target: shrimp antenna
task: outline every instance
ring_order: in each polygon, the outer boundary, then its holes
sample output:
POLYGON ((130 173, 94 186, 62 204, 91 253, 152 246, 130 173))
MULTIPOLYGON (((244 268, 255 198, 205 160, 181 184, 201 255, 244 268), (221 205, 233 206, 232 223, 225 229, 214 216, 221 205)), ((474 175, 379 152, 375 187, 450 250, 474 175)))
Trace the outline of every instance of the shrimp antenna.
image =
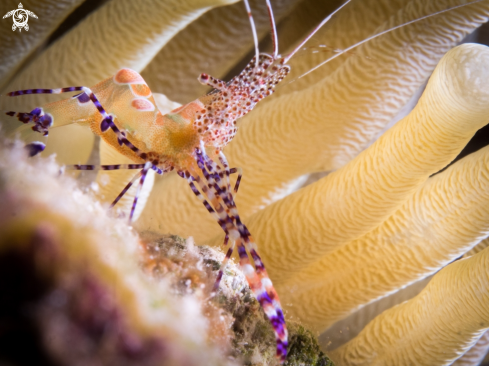
POLYGON ((343 54, 363 44, 376 38, 398 29, 425 19, 438 15, 470 5, 483 1, 485 0, 476 0, 467 3, 454 6, 431 14, 426 15, 421 17, 401 24, 381 32, 373 35, 345 49, 339 51, 334 55, 303 74, 296 79, 299 79, 305 76, 319 68, 325 64, 333 60, 343 54))
POLYGON ((283 63, 286 64, 290 59, 294 55, 301 49, 306 42, 310 40, 310 38, 314 36, 322 27, 325 24, 337 13, 344 7, 349 3, 352 1, 348 0, 338 8, 332 13, 329 15, 315 28, 313 30, 292 52, 284 58, 283 63))
POLYGON ((266 0, 267 7, 270 21, 272 34, 272 38, 274 50, 273 59, 277 59, 279 50, 278 47, 278 39, 275 21, 274 18, 272 7, 270 1, 271 0, 266 0))
POLYGON ((255 47, 256 61, 255 65, 258 66, 259 60, 259 52, 258 39, 255 25, 248 0, 244 0, 245 6, 247 11, 251 26, 254 42, 255 47))

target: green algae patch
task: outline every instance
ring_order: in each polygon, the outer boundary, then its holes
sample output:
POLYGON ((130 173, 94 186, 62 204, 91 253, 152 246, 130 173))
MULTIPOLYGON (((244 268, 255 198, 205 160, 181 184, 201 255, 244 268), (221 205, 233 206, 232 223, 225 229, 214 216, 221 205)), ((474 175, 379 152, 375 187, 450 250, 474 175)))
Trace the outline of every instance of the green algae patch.
POLYGON ((284 365, 289 366, 297 366, 301 365, 308 366, 334 366, 334 363, 320 350, 317 339, 313 334, 313 333, 297 323, 290 322, 288 323, 289 331, 289 340, 288 357, 284 365))

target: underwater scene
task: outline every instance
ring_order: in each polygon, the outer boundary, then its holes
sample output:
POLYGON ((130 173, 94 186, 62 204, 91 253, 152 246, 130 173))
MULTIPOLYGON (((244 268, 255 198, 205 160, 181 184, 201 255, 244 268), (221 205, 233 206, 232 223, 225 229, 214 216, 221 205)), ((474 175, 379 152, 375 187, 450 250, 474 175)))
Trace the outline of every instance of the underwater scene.
POLYGON ((489 96, 489 0, 24 0, 0 1, 0 269, 0 366, 158 366, 228 366, 489 365, 489 96))

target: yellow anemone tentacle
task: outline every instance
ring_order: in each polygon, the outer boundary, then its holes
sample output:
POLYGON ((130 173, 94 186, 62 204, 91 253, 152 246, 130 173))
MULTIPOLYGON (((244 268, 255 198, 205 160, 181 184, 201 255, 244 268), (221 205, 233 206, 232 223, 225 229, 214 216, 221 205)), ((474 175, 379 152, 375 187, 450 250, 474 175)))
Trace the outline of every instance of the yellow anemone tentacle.
MULTIPOLYGON (((30 17, 27 22, 32 31, 24 31, 20 30, 13 34, 12 28, 4 25, 7 21, 12 22, 11 16, 5 19, 0 28, 0 43, 2 46, 2 51, 0 54, 0 91, 22 64, 22 63, 32 56, 32 52, 48 38, 52 33, 63 21, 83 0, 23 0, 23 8, 32 12, 37 16, 37 19, 30 17)), ((16 2, 2 1, 0 4, 0 15, 3 16, 13 10, 17 9, 16 2)))
MULTIPOLYGON (((489 85, 481 81, 488 77, 489 47, 465 43, 447 53, 435 70, 422 97, 413 111, 366 150, 346 166, 315 183, 267 207, 247 220, 248 227, 260 245, 261 254, 270 271, 271 276, 283 281, 295 273, 290 271, 291 266, 297 271, 315 261, 320 257, 365 234, 379 225, 396 211, 430 175, 441 169, 453 160, 477 130, 489 122, 489 85)), ((223 241, 218 239, 215 244, 223 241)))
POLYGON ((486 249, 472 257, 454 262, 439 272, 419 295, 407 302, 386 311, 376 318, 355 338, 345 345, 330 353, 331 358, 339 365, 400 365, 448 365, 467 351, 489 327, 489 250, 486 249))
POLYGON ((489 350, 489 331, 486 331, 479 339, 476 344, 471 347, 465 354, 454 362, 451 366, 479 366, 485 357, 489 350))
POLYGON ((485 238, 487 239, 483 240, 479 243, 473 248, 464 255, 464 257, 468 257, 476 254, 483 250, 487 247, 489 246, 489 238, 485 238))
POLYGON ((301 320, 311 329, 322 331, 333 323, 359 308, 375 300, 390 294, 437 271, 460 256, 479 242, 481 238, 489 235, 489 153, 489 146, 475 153, 470 155, 443 172, 430 179, 388 219, 379 226, 360 238, 325 256, 315 263, 296 274, 289 280, 276 285, 283 302, 291 305, 285 307, 288 315, 301 320))

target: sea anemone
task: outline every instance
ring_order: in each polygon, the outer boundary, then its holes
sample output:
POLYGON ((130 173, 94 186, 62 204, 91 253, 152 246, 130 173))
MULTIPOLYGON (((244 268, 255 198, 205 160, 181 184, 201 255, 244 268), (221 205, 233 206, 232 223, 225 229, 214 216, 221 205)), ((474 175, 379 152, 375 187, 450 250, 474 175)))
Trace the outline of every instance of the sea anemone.
MULTIPOLYGON (((487 147, 434 176, 455 159, 475 133, 488 122, 488 90, 485 86, 489 51, 482 45, 464 45, 446 53, 489 18, 489 2, 483 1, 444 13, 400 29, 369 42, 302 78, 296 79, 329 55, 336 48, 344 48, 382 30, 468 1, 368 0, 352 2, 310 42, 316 47, 290 62, 296 77, 242 120, 237 136, 224 151, 233 166, 241 166, 245 173, 236 204, 257 242, 261 255, 287 309, 286 319, 298 319, 307 327, 319 333, 361 308, 437 272, 430 284, 416 297, 374 319, 357 337, 330 354, 340 364, 450 364, 470 350, 489 327, 489 318, 484 306, 487 301, 487 249, 470 258, 451 263, 489 236, 487 147), (311 175, 316 174, 316 182, 300 189, 311 175)), ((166 94, 157 99, 163 112, 171 109, 175 102, 186 103, 204 92, 194 79, 202 71, 224 79, 247 55, 252 43, 242 3, 203 12, 223 1, 164 2, 149 1, 142 3, 111 0, 98 8, 24 66, 19 66, 29 52, 11 64, 19 70, 3 89, 91 85, 127 66, 141 72, 153 91, 166 94)), ((144 206, 134 228, 194 237, 198 244, 221 245, 220 229, 180 177, 170 174, 147 186, 144 206)), ((320 5, 311 0, 300 2, 280 2, 276 4, 282 50, 298 41, 296 33, 307 33, 312 19, 334 9, 336 2, 320 5)), ((85 163, 92 153, 94 137, 77 125, 53 130, 46 154, 58 150, 60 163, 85 163)), ((98 174, 99 198, 111 202, 133 173, 120 172, 118 176, 98 174)), ((126 162, 100 142, 100 162, 126 162)), ((34 106, 52 98, 35 96, 11 102, 17 111, 22 103, 34 106)), ((266 31, 266 16, 258 15, 260 33, 266 31)), ((43 33, 45 39, 53 27, 43 33)))

